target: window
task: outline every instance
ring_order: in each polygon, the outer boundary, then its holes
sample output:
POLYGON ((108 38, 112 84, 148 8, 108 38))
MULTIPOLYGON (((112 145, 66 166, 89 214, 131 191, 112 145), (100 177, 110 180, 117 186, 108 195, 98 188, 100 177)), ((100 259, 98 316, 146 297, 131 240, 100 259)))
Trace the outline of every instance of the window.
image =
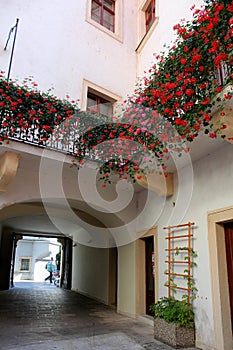
POLYGON ((148 31, 155 20, 155 0, 151 0, 145 11, 145 17, 146 31, 148 31))
POLYGON ((113 101, 108 100, 108 99, 89 91, 88 90, 87 97, 87 104, 86 108, 88 112, 92 113, 96 113, 108 119, 109 119, 112 117, 113 111, 113 101))
POLYGON ((136 48, 136 52, 139 53, 141 52, 145 45, 147 43, 158 24, 159 20, 158 11, 158 0, 143 0, 139 8, 139 23, 138 40, 139 42, 137 47, 136 48))
POLYGON ((29 258, 21 258, 20 261, 20 271, 24 272, 28 272, 30 271, 30 267, 31 259, 29 258))
POLYGON ((115 31, 115 1, 113 0, 92 0, 91 9, 91 18, 95 21, 109 30, 113 32, 115 31))
POLYGON ((115 39, 121 42, 123 41, 123 0, 87 0, 86 13, 86 21, 94 27, 115 39))

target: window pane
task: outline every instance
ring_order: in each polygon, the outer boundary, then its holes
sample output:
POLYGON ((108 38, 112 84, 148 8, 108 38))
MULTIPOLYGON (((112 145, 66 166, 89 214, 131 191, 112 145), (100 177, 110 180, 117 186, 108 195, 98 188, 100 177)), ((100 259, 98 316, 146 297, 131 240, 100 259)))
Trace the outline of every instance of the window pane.
POLYGON ((97 4, 93 1, 92 3, 91 16, 92 19, 99 23, 102 21, 100 21, 101 15, 101 6, 97 4))
POLYGON ((115 12, 114 14, 115 6, 115 2, 112 0, 92 0, 91 14, 91 18, 98 23, 102 25, 106 28, 114 32, 114 20, 115 12))
POLYGON ((105 116, 109 118, 111 117, 112 109, 112 105, 109 103, 101 103, 99 107, 99 111, 102 116, 105 116))
POLYGON ((97 101, 95 96, 91 94, 88 94, 87 103, 87 110, 92 113, 98 113, 98 108, 97 101))
POLYGON ((112 31, 114 30, 114 16, 109 13, 106 11, 104 11, 103 18, 103 25, 107 28, 112 31))
POLYGON ((110 118, 112 117, 112 113, 113 105, 110 101, 93 93, 88 92, 87 97, 87 111, 88 111, 92 113, 98 113, 104 117, 110 118))
POLYGON ((146 24, 146 30, 150 30, 149 29, 153 23, 155 19, 155 2, 156 1, 152 0, 149 4, 145 12, 146 24))
POLYGON ((20 268, 21 271, 29 271, 30 261, 30 259, 21 259, 21 263, 20 268))
POLYGON ((111 10, 112 11, 114 11, 114 1, 108 0, 104 0, 104 7, 105 7, 111 10))

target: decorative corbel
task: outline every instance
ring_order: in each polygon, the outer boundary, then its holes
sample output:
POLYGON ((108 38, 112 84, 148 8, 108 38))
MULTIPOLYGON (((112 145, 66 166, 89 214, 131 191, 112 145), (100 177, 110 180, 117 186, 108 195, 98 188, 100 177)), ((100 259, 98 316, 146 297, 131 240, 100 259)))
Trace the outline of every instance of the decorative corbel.
POLYGON ((139 185, 155 192, 159 195, 168 197, 174 194, 174 188, 173 173, 167 173, 166 176, 164 174, 157 172, 154 173, 147 176, 141 174, 137 177, 137 181, 139 185))
POLYGON ((9 151, 4 152, 0 157, 0 192, 6 192, 9 184, 12 181, 16 174, 18 168, 20 155, 17 153, 9 151))
POLYGON ((225 136, 225 140, 233 144, 233 109, 230 107, 226 107, 222 110, 224 111, 218 111, 213 115, 212 120, 214 127, 217 130, 219 130, 220 135, 224 135, 225 136))

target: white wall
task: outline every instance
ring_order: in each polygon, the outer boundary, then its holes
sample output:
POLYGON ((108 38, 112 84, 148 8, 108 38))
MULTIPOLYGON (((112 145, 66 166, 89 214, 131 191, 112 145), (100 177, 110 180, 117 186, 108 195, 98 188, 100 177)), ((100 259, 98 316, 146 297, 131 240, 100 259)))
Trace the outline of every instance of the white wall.
POLYGON ((197 252, 199 256, 197 260, 198 266, 195 272, 195 276, 197 280, 198 293, 198 297, 195 303, 197 310, 197 341, 201 345, 206 343, 212 345, 213 337, 212 301, 210 279, 209 252, 208 245, 207 212, 229 206, 233 204, 233 158, 232 145, 226 143, 226 146, 211 154, 203 159, 201 159, 193 164, 194 172, 194 187, 192 199, 186 215, 184 221, 192 220, 196 223, 197 227, 194 231, 194 248, 197 252))
POLYGON ((73 250, 73 265, 75 268, 72 275, 72 290, 75 290, 88 296, 90 296, 104 303, 108 304, 109 288, 108 290, 109 272, 109 253, 108 249, 101 249, 88 247, 77 243, 73 250))
MULTIPOLYGON (((198 290, 197 298, 194 303, 196 319, 196 331, 197 345, 204 349, 212 349, 214 336, 212 306, 213 303, 211 291, 211 281, 209 261, 209 255, 207 217, 207 212, 233 205, 233 158, 232 145, 226 142, 225 145, 218 150, 200 159, 192 164, 194 173, 193 184, 193 189, 190 204, 187 197, 186 212, 181 222, 171 221, 167 222, 174 208, 172 203, 177 201, 175 197, 169 199, 162 215, 158 223, 159 245, 158 249, 159 261, 159 281, 160 279, 159 292, 160 296, 167 295, 167 290, 164 284, 166 277, 162 272, 167 268, 165 263, 167 243, 165 239, 166 231, 162 228, 167 225, 176 225, 180 223, 195 222, 193 246, 198 255, 196 260, 197 266, 194 270, 194 276, 198 290)), ((182 191, 182 182, 177 189, 182 191)), ((187 172, 187 167, 182 170, 187 172)))
POLYGON ((135 5, 133 0, 124 2, 123 11, 123 42, 113 38, 86 21, 86 17, 88 1, 76 1, 72 0, 65 2, 54 0, 48 2, 44 0, 40 1, 9 1, 2 6, 0 16, 1 27, 0 46, 0 69, 7 72, 13 39, 10 40, 7 51, 3 51, 10 28, 15 24, 16 18, 19 18, 18 31, 13 61, 11 77, 22 79, 32 75, 41 89, 47 89, 54 85, 54 93, 64 98, 67 93, 75 99, 81 98, 83 78, 87 79, 123 97, 127 94, 134 85, 136 72, 136 56, 135 52, 136 42, 136 26, 135 5))

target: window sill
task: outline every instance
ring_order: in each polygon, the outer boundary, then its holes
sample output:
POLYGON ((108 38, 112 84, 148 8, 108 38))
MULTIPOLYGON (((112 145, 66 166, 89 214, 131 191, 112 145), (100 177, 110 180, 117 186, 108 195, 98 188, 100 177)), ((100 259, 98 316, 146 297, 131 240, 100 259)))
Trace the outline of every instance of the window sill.
POLYGON ((138 45, 135 51, 138 53, 141 53, 142 50, 149 39, 154 30, 158 24, 159 20, 159 17, 156 17, 153 23, 150 28, 144 35, 138 45))
POLYGON ((110 36, 116 40, 122 43, 123 42, 121 33, 113 32, 109 30, 102 25, 101 25, 95 21, 90 18, 87 18, 86 20, 87 22, 103 32, 110 36))

